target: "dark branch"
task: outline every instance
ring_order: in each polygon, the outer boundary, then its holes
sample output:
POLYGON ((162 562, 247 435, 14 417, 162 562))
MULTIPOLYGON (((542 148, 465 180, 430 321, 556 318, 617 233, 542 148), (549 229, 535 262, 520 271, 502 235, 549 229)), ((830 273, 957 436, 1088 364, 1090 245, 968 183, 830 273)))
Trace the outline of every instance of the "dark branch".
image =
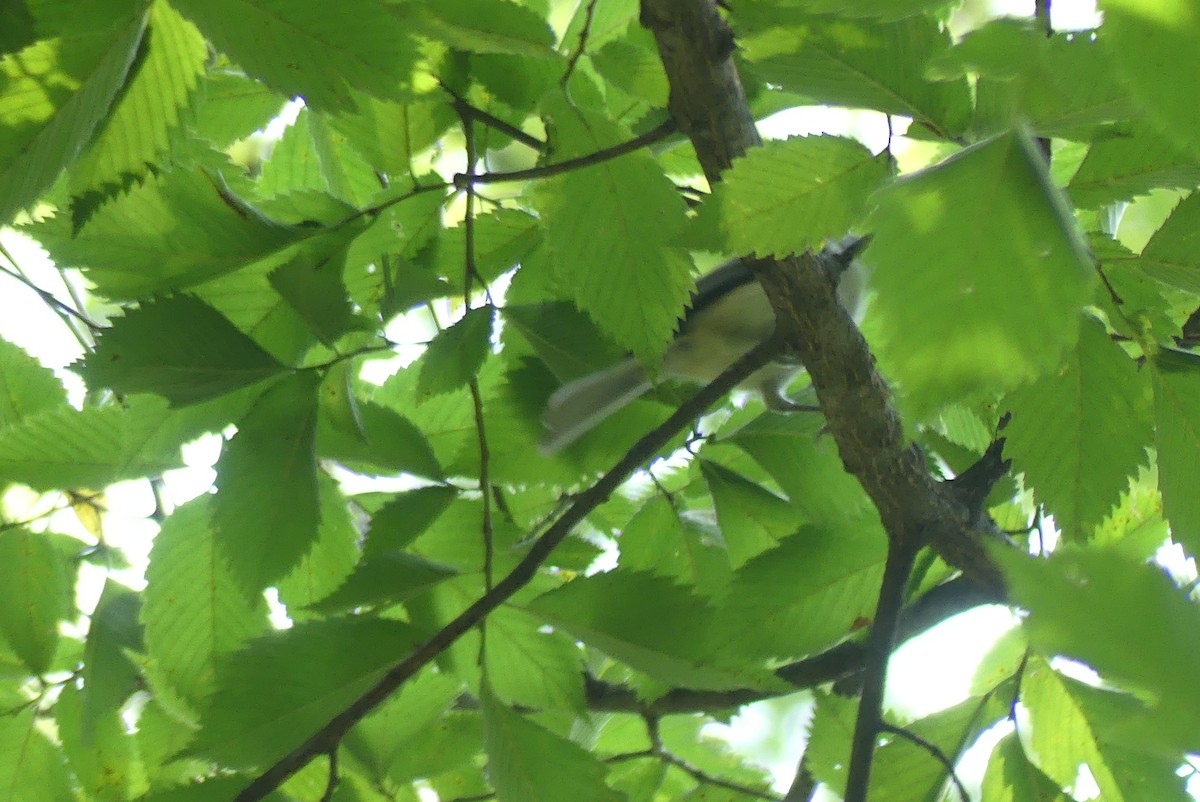
POLYGON ((882 706, 889 659, 891 655, 909 578, 917 549, 913 544, 901 544, 893 542, 889 549, 872 628, 867 643, 863 675, 862 692, 852 739, 846 791, 844 796, 845 802, 866 802, 871 766, 878 732, 882 725, 882 706))
POLYGON ((878 729, 897 735, 925 750, 943 766, 954 784, 962 802, 970 802, 970 797, 964 785, 957 774, 953 763, 941 748, 924 738, 903 728, 881 722, 878 729))
POLYGON ((677 130, 674 121, 667 120, 649 131, 626 142, 579 157, 548 165, 518 171, 485 173, 476 175, 456 174, 453 180, 454 185, 460 189, 472 184, 484 184, 552 177, 614 159, 665 139, 677 130))
POLYGON ((768 362, 778 351, 778 344, 772 339, 753 349, 682 405, 662 424, 642 438, 596 483, 575 497, 574 501, 532 546, 524 558, 497 584, 385 674, 378 682, 304 742, 267 769, 242 790, 233 802, 258 802, 317 756, 329 750, 360 720, 461 637, 532 580, 551 553, 583 519, 610 496, 632 472, 661 449, 671 438, 753 372, 768 362))
POLYGON ((585 10, 585 18, 583 23, 577 48, 570 56, 559 85, 565 89, 578 61, 585 52, 596 7, 598 0, 589 0, 585 10))
POLYGON ((540 152, 544 150, 546 143, 534 136, 511 124, 470 103, 443 83, 440 86, 451 96, 453 105, 457 113, 463 118, 479 122, 502 133, 534 150, 540 152))

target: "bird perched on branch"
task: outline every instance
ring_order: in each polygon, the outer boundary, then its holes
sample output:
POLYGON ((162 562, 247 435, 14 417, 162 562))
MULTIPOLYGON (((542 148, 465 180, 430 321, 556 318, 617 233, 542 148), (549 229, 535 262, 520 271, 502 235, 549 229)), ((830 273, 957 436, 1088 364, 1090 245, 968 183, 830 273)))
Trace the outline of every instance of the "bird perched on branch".
MULTIPOLYGON (((681 321, 676 336, 667 349, 657 375, 661 379, 672 379, 707 385, 749 350, 772 335, 775 325, 774 309, 747 264, 740 258, 725 263, 699 279, 688 310, 681 321)), ((606 369, 583 376, 562 386, 550 398, 542 418, 546 431, 540 444, 543 453, 552 454, 572 443, 608 417, 651 389, 652 381, 642 364, 632 357, 606 369)), ((851 237, 826 246, 825 253, 834 257, 839 274, 838 297, 841 305, 857 319, 860 314, 866 287, 866 270, 856 258, 866 244, 867 238, 851 237)), ((806 409, 786 396, 784 390, 804 366, 786 359, 770 363, 749 376, 740 386, 759 392, 768 408, 786 413, 806 409)))

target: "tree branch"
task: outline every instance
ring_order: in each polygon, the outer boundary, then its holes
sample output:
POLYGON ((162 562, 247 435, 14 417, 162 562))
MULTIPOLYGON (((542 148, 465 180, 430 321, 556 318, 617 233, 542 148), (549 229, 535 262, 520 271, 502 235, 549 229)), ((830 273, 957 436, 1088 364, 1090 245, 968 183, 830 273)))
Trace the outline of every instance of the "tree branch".
POLYGON ((550 177, 597 164, 620 157, 662 140, 677 130, 676 122, 669 119, 654 128, 628 141, 581 156, 556 163, 517 171, 474 174, 456 174, 453 179, 454 187, 461 189, 469 185, 497 183, 509 181, 519 181, 550 177))
POLYGON ((585 517, 608 498, 628 476, 656 453, 676 434, 748 376, 771 360, 780 347, 773 338, 757 346, 679 407, 666 421, 642 438, 596 483, 576 496, 573 502, 532 546, 524 558, 492 588, 390 670, 373 686, 319 730, 257 777, 236 796, 233 802, 258 802, 318 755, 328 751, 359 721, 423 668, 533 579, 538 569, 556 548, 585 517))
MULTIPOLYGON (((992 589, 1002 589, 1001 575, 984 550, 985 538, 1004 538, 984 510, 976 481, 956 485, 941 482, 928 472, 922 452, 907 440, 885 383, 863 338, 836 298, 836 257, 807 253, 783 259, 746 259, 776 312, 776 335, 806 368, 846 470, 858 479, 878 511, 889 541, 885 576, 867 649, 862 698, 853 744, 847 802, 865 800, 887 668, 912 561, 923 544, 930 543, 945 560, 992 589)), ((670 110, 692 143, 710 185, 716 183, 735 158, 762 144, 732 57, 734 39, 714 0, 642 0, 641 21, 654 34, 671 89, 670 110)), ((991 464, 1003 464, 989 451, 991 464)), ((987 477, 995 472, 979 469, 987 477)))
POLYGON ((889 548, 873 624, 867 643, 863 673, 862 691, 853 734, 845 795, 846 802, 866 802, 871 766, 877 735, 883 723, 882 710, 888 663, 892 651, 908 581, 917 549, 913 544, 893 544, 889 548))
POLYGON ((962 802, 970 802, 970 797, 956 771, 954 764, 941 748, 924 738, 904 728, 881 722, 878 729, 894 734, 907 740, 926 751, 945 768, 959 795, 962 802))

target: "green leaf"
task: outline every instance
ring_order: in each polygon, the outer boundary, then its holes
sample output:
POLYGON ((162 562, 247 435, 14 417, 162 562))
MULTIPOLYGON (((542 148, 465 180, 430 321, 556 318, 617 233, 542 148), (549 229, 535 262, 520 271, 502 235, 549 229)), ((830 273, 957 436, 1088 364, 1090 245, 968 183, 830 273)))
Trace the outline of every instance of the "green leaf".
POLYGON ((0 439, 0 477, 42 489, 101 488, 119 480, 160 474, 165 470, 180 466, 179 444, 206 429, 172 422, 165 409, 152 409, 146 400, 165 406, 161 400, 141 395, 124 408, 109 407, 75 410, 69 407, 56 407, 28 416, 19 423, 5 428, 0 439))
POLYGON ((858 17, 894 20, 942 9, 953 4, 955 0, 783 0, 782 5, 799 5, 815 13, 828 13, 851 18, 858 17))
MULTIPOLYGON (((646 362, 653 362, 663 354, 694 285, 689 273, 690 259, 681 251, 670 246, 685 224, 685 208, 676 189, 657 164, 647 154, 635 153, 556 177, 539 186, 537 199, 542 215, 546 243, 554 257, 557 277, 565 292, 612 339, 646 362)), ((548 123, 561 138, 564 157, 595 151, 627 138, 614 125, 557 101, 546 112, 548 123)))
POLYGON ((119 96, 101 131, 71 170, 71 188, 74 194, 120 182, 127 176, 140 176, 170 148, 172 134, 181 123, 182 111, 196 87, 207 56, 204 39, 196 29, 162 0, 150 4, 149 22, 144 50, 130 79, 119 96))
POLYGON ((1154 394, 1154 410, 1159 481, 1163 497, 1164 510, 1171 523, 1172 538, 1186 547, 1191 555, 1200 554, 1200 497, 1195 488, 1195 470, 1200 458, 1200 357, 1187 352, 1165 349, 1156 354, 1151 363, 1154 394))
POLYGON ((1010 394, 1005 403, 1013 418, 1005 429, 1005 453, 1046 505, 1067 539, 1087 538, 1117 502, 1138 466, 1146 462, 1146 448, 1150 442, 1149 388, 1134 363, 1094 320, 1087 318, 1081 327, 1079 340, 1059 369, 1010 394))
MULTIPOLYGON (((923 744, 916 744, 903 737, 892 737, 876 751, 872 769, 869 798, 907 802, 936 799, 942 795, 946 781, 945 768, 937 762, 929 760, 929 748, 923 744)), ((1011 689, 1007 698, 998 693, 978 698, 969 698, 963 702, 905 725, 905 730, 929 744, 934 744, 954 765, 982 733, 1011 714, 1011 689)))
POLYGON ((736 159, 717 189, 722 225, 731 253, 785 256, 821 246, 827 239, 842 237, 865 214, 867 197, 888 177, 887 157, 874 158, 869 150, 854 140, 830 136, 810 136, 770 142, 736 159))
POLYGON ((1103 0, 1098 4, 1104 15, 1103 34, 1107 52, 1136 94, 1139 105, 1194 155, 1200 151, 1200 98, 1193 78, 1200 70, 1200 53, 1194 45, 1200 38, 1200 20, 1190 3, 1179 3, 1172 0, 1103 0))
POLYGON ((776 6, 763 3, 749 9, 755 16, 745 24, 762 27, 738 41, 749 62, 753 73, 785 90, 824 104, 865 108, 907 116, 934 129, 942 137, 953 137, 965 129, 970 105, 966 80, 936 82, 926 79, 925 66, 931 56, 949 47, 949 35, 930 17, 918 17, 887 24, 868 20, 833 19, 789 11, 781 15, 776 6))
POLYGON ((201 80, 192 111, 194 116, 193 125, 196 134, 210 141, 218 147, 224 147, 265 127, 281 110, 285 102, 283 97, 262 84, 234 71, 211 71, 201 80))
POLYGON ((1061 788, 1073 788, 1077 783, 1081 763, 1086 766, 1100 790, 1102 798, 1116 802, 1136 802, 1122 794, 1105 759, 1095 731, 1086 711, 1067 691, 1064 679, 1053 671, 1041 660, 1031 660, 1022 676, 1020 701, 1028 712, 1033 726, 1029 744, 1030 754, 1036 766, 1061 788))
POLYGON ((930 74, 957 80, 970 73, 974 76, 976 100, 973 127, 978 134, 990 134, 1025 124, 1040 135, 1060 134, 1079 138, 1081 127, 1088 135, 1087 127, 1114 121, 1124 122, 1139 115, 1126 84, 1120 79, 1098 38, 1077 31, 1048 36, 1042 26, 1032 18, 1001 17, 970 32, 949 52, 933 57, 928 68, 930 74))
POLYGON ((443 477, 444 472, 424 433, 407 418, 386 407, 370 402, 360 402, 358 408, 363 434, 350 434, 335 430, 323 419, 319 434, 318 445, 320 455, 355 466, 362 464, 372 469, 381 468, 390 472, 408 472, 420 476, 436 479, 443 477))
POLYGON ((451 799, 465 787, 478 789, 479 794, 485 794, 490 788, 481 775, 483 732, 482 716, 478 711, 464 712, 451 711, 394 750, 394 759, 387 774, 396 781, 409 783, 431 775, 437 776, 440 781, 439 796, 451 799), (466 783, 462 781, 464 773, 468 779, 466 783))
POLYGON ((449 328, 438 333, 430 343, 423 357, 417 387, 419 394, 440 395, 461 388, 477 375, 490 349, 490 341, 495 310, 490 305, 468 310, 464 317, 449 328))
POLYGON ((92 727, 104 717, 119 709, 138 686, 140 678, 126 652, 140 652, 143 647, 143 631, 139 623, 141 595, 109 578, 105 583, 98 602, 90 618, 89 629, 84 649, 82 675, 83 683, 82 722, 84 736, 88 737, 92 727))
POLYGON ((524 611, 510 607, 501 607, 487 618, 484 658, 488 679, 496 696, 506 703, 541 710, 565 710, 579 712, 584 710, 584 694, 583 653, 571 638, 560 632, 546 632, 537 618, 524 611))
MULTIPOLYGON (((415 14, 412 21, 423 34, 441 40, 453 48, 470 52, 551 57, 555 55, 553 33, 541 15, 516 3, 505 0, 425 0, 421 13, 415 14)), ((416 10, 416 3, 403 11, 416 10)))
POLYGON ((290 97, 301 96, 311 108, 353 109, 352 87, 382 98, 402 98, 417 56, 415 44, 406 26, 380 0, 365 0, 331 15, 328 5, 312 0, 181 0, 175 5, 196 23, 212 43, 239 64, 250 74, 290 97))
MULTIPOLYGON (((372 778, 381 780, 389 777, 397 783, 411 779, 397 770, 397 762, 410 763, 409 754, 432 741, 440 740, 435 733, 445 730, 448 721, 453 715, 448 709, 463 691, 461 685, 446 674, 425 669, 358 723, 345 737, 343 744, 357 760, 363 763, 372 778)), ((416 762, 422 772, 433 774, 437 767, 426 761, 416 762)), ((475 732, 476 744, 481 740, 480 733, 475 732)))
POLYGON ((298 564, 317 538, 319 517, 315 433, 319 378, 315 372, 301 372, 279 382, 263 394, 238 425, 238 432, 226 447, 217 466, 217 493, 213 502, 213 521, 218 548, 227 556, 239 586, 247 593, 256 593, 298 564))
MULTIPOLYGON (((542 239, 537 218, 524 211, 503 208, 476 217, 473 230, 474 242, 473 259, 474 269, 483 281, 490 282, 519 265, 523 259, 542 239)), ((460 278, 465 262, 465 225, 461 224, 444 230, 438 240, 436 266, 441 274, 460 278)), ((461 290, 461 281, 456 281, 456 287, 461 290)))
POLYGON ((90 799, 106 802, 125 802, 130 796, 139 767, 135 761, 133 738, 126 730, 118 709, 103 710, 94 722, 86 722, 83 716, 82 692, 72 685, 67 685, 54 707, 55 721, 60 739, 72 770, 90 799))
POLYGON ((1151 237, 1143 249, 1138 264, 1147 274, 1164 283, 1194 293, 1200 293, 1200 257, 1196 250, 1200 242, 1200 235, 1197 228, 1200 224, 1200 193, 1195 193, 1180 201, 1163 224, 1151 237))
POLYGON ((193 704, 199 702, 210 689, 218 659, 267 630, 266 606, 261 598, 249 603, 238 587, 224 557, 218 550, 209 520, 211 504, 209 497, 203 496, 178 508, 164 523, 154 542, 147 571, 147 584, 141 616, 148 654, 173 688, 193 704))
POLYGON ((385 102, 365 95, 355 94, 356 108, 331 115, 327 119, 332 128, 347 137, 349 144, 376 170, 398 176, 407 174, 412 170, 416 156, 435 142, 457 119, 451 106, 445 103, 422 100, 406 104, 385 102))
POLYGON ((488 759, 488 772, 499 802, 560 802, 565 799, 580 802, 618 802, 622 797, 605 785, 606 766, 582 747, 539 726, 503 704, 489 692, 483 695, 485 728, 484 743, 488 759))
POLYGON ((755 556, 776 546, 780 539, 795 532, 801 521, 787 502, 741 475, 713 462, 702 460, 700 464, 701 471, 713 500, 718 522, 731 565, 736 569, 755 556))
POLYGON ((122 88, 145 30, 145 16, 137 4, 120 0, 95 4, 98 13, 80 16, 81 23, 61 35, 41 40, 0 60, 0 111, 7 122, 0 130, 0 223, 8 224, 16 212, 31 205, 75 158, 94 133, 122 88))
POLYGON ((847 765, 857 712, 857 700, 826 692, 819 692, 816 701, 816 712, 811 723, 809 741, 806 747, 806 760, 814 778, 833 789, 844 789, 846 783, 847 765))
POLYGON ((996 745, 989 760, 982 784, 984 798, 998 802, 1029 802, 1034 799, 1040 802, 1067 802, 1068 797, 1062 793, 1057 785, 1031 763, 1015 734, 1009 733, 996 745))
POLYGON ((332 346, 338 338, 354 327, 355 321, 342 274, 344 265, 344 244, 340 249, 337 244, 329 243, 334 249, 332 253, 326 252, 327 248, 320 248, 313 252, 304 252, 275 270, 269 276, 270 283, 304 320, 312 331, 324 344, 332 346))
POLYGON ((76 800, 60 748, 49 739, 35 718, 35 711, 31 706, 0 718, 0 753, 6 757, 0 761, 0 788, 4 788, 5 802, 72 802, 76 800))
POLYGON ((613 41, 591 54, 591 61, 596 69, 609 83, 655 107, 662 108, 668 105, 670 87, 653 37, 647 29, 632 29, 626 38, 613 41))
POLYGON ((998 555, 1014 600, 1030 612, 1023 625, 1030 640, 1045 656, 1063 655, 1087 662, 1105 677, 1138 692, 1152 717, 1133 711, 1116 721, 1112 738, 1122 729, 1125 742, 1183 752, 1195 751, 1200 740, 1191 724, 1200 713, 1200 693, 1190 680, 1200 668, 1200 658, 1190 646, 1200 634, 1200 610, 1158 569, 1109 549, 1062 548, 1048 560, 1038 560, 1007 552, 998 555))
POLYGON ((770 683, 767 673, 707 664, 702 657, 715 637, 711 631, 713 612, 699 597, 663 578, 630 572, 612 572, 575 580, 534 600, 527 608, 552 626, 565 630, 590 645, 662 682, 701 689, 729 689, 770 683), (653 610, 655 615, 646 615, 646 610, 653 610))
POLYGON ((366 537, 365 551, 368 556, 385 555, 391 550, 402 550, 436 521, 458 495, 458 490, 451 486, 435 485, 399 493, 372 516, 366 537))
POLYGON ((58 622, 68 617, 73 601, 74 572, 62 550, 54 545, 47 535, 34 533, 22 528, 13 528, 0 532, 0 565, 4 566, 5 581, 0 588, 0 634, 33 675, 43 674, 50 666, 58 640, 58 622))
POLYGON ((626 568, 675 579, 692 587, 695 592, 709 598, 721 595, 732 577, 728 554, 719 542, 695 523, 682 517, 664 496, 656 495, 651 497, 620 531, 620 565, 626 568))
POLYGON ((191 746, 192 753, 207 755, 231 767, 267 766, 302 742, 375 683, 415 645, 412 628, 399 622, 361 617, 350 617, 300 625, 256 640, 245 649, 222 660, 217 670, 216 687, 201 715, 201 728, 191 746))
MULTIPOLYGON (((543 304, 506 304, 503 310, 505 321, 510 327, 505 333, 506 338, 511 338, 510 331, 519 332, 533 351, 559 379, 569 380, 615 363, 623 357, 622 352, 609 343, 596 325, 572 305, 564 302, 554 302, 543 304)), ((506 349, 512 346, 511 341, 506 339, 506 349)))
POLYGON ((0 338, 0 427, 20 422, 26 416, 49 408, 66 405, 66 394, 62 385, 51 370, 44 367, 18 346, 0 338))
POLYGON ((918 414, 928 414, 950 402, 1005 390, 1056 366, 1063 351, 1076 337, 1081 306, 1090 300, 1094 272, 1070 213, 1046 174, 1044 160, 1026 133, 1015 131, 968 149, 937 166, 899 181, 878 194, 879 207, 872 220, 874 236, 863 259, 876 268, 871 281, 879 296, 873 308, 881 332, 876 348, 882 370, 895 381, 907 404, 918 414))
POLYGON ((353 205, 340 215, 345 218, 357 207, 366 205, 379 191, 379 177, 357 152, 347 145, 346 136, 331 129, 323 116, 306 108, 301 110, 293 124, 288 127, 264 164, 258 187, 261 194, 269 198, 312 192, 326 194, 353 205))
POLYGON ((286 368, 214 309, 192 296, 182 295, 147 301, 115 321, 79 366, 80 372, 92 387, 110 387, 122 393, 152 392, 165 397, 174 405, 191 404, 226 394, 284 372, 286 368))
POLYGON ((851 635, 856 626, 873 616, 883 569, 885 540, 878 528, 851 528, 824 530, 807 526, 784 540, 778 547, 760 554, 736 572, 711 627, 722 636, 714 639, 715 653, 726 660, 751 661, 764 658, 787 660, 814 654, 851 635), (745 626, 746 621, 756 622, 755 626, 745 626))
POLYGON ((343 612, 365 607, 390 607, 427 590, 436 584, 459 573, 456 569, 427 560, 419 556, 400 552, 386 552, 364 559, 340 586, 311 606, 313 610, 323 613, 343 612))
POLYGON ((305 610, 340 587, 352 573, 361 555, 359 545, 360 535, 351 516, 350 509, 336 482, 328 474, 320 473, 319 478, 319 523, 316 541, 297 566, 278 583, 279 600, 292 611, 292 618, 298 620, 306 615, 305 610))
POLYGON ((1067 186, 1071 198, 1079 208, 1094 208, 1120 200, 1128 200, 1157 188, 1182 189, 1200 185, 1200 162, 1158 131, 1145 126, 1136 126, 1130 131, 1097 141, 1092 145, 1067 186))
POLYGON ((270 221, 236 198, 219 181, 196 170, 178 170, 153 176, 97 209, 77 235, 71 233, 69 223, 60 216, 30 230, 59 265, 83 267, 89 279, 96 284, 99 292, 109 297, 131 299, 199 284, 253 263, 299 238, 304 232, 270 221))
POLYGON ((725 440, 742 449, 763 468, 787 495, 791 505, 806 522, 835 526, 849 520, 869 520, 876 516, 874 508, 858 481, 845 470, 836 446, 830 437, 821 436, 824 422, 820 416, 764 414, 739 429, 725 440))

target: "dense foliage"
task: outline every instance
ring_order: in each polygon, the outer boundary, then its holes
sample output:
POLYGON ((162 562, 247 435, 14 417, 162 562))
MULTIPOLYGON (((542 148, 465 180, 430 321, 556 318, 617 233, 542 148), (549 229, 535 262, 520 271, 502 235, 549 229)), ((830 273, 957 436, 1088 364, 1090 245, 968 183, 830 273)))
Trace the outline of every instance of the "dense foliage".
MULTIPOLYGON (((1012 469, 990 492, 987 511, 1015 545, 988 549, 1024 621, 987 654, 963 702, 919 719, 888 711, 871 781, 872 800, 958 799, 950 767, 986 733, 974 799, 1186 800, 1187 754, 1200 752, 1200 617, 1187 558, 1200 549, 1200 324, 1200 119, 1200 13, 1190 1, 1106 0, 1099 29, 1055 33, 1046 14, 994 20, 948 0, 735 0, 723 11, 735 34, 731 49, 756 120, 793 107, 843 107, 898 132, 879 153, 845 135, 796 136, 752 150, 711 187, 667 109, 671 88, 636 0, 3 0, 0 12, 0 222, 44 249, 74 292, 42 283, 28 300, 50 305, 80 340, 76 386, 9 341, 0 348, 0 802, 64 800, 227 802, 283 759, 292 769, 240 797, 291 800, 732 800, 779 799, 764 771, 700 730, 750 702, 808 690, 816 706, 792 799, 845 788, 863 638, 873 620, 888 541, 877 510, 816 414, 780 415, 741 395, 717 406, 609 493, 588 488, 692 390, 667 383, 556 456, 539 453, 540 411, 557 385, 632 353, 652 366, 667 346, 699 271, 732 254, 798 254, 851 231, 868 234, 873 296, 863 328, 905 428, 933 475, 948 479, 977 463, 999 432, 1012 469), (153 546, 143 580, 126 568, 124 528, 136 523, 108 513, 106 488, 129 482, 154 490, 153 546), (186 443, 222 437, 213 488, 191 499, 171 494, 186 443), (336 718, 405 659, 410 673, 336 725, 336 718), (584 517, 547 557, 535 544, 573 509, 584 517), (417 357, 376 384, 359 372, 398 352, 417 357), (282 135, 261 134, 295 97, 282 135)), ((911 603, 951 586, 958 571, 927 548, 908 585, 911 603)), ((5 247, 0 293, 31 291, 21 252, 5 247)), ((952 604, 900 633, 907 637, 973 602, 952 604)))

